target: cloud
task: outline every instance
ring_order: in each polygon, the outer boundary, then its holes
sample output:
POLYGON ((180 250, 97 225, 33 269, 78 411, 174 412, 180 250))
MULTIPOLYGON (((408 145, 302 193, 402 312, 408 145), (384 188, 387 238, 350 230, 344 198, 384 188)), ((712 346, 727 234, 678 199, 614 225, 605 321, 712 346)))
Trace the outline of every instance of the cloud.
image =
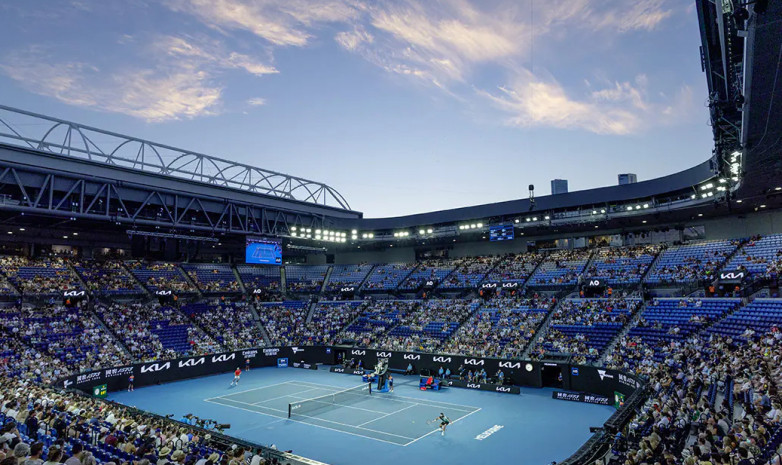
POLYGON ((252 98, 247 101, 248 104, 252 106, 262 106, 266 104, 266 99, 258 97, 254 98, 252 98))
POLYGON ((250 32, 276 46, 305 46, 312 36, 308 29, 321 22, 343 22, 355 17, 358 13, 358 3, 345 0, 319 0, 315 2, 299 0, 169 0, 165 4, 174 11, 186 13, 194 16, 208 26, 222 30, 238 30, 250 32))
POLYGON ((222 45, 216 42, 203 39, 196 41, 187 38, 172 36, 163 36, 156 40, 153 46, 159 52, 175 58, 180 57, 191 59, 191 64, 208 65, 226 69, 240 69, 260 77, 266 74, 275 74, 279 71, 273 66, 269 65, 244 54, 226 51, 222 45))
POLYGON ((336 34, 335 39, 340 46, 349 51, 355 51, 361 46, 373 43, 375 38, 361 26, 357 26, 353 31, 346 31, 336 34))
POLYGON ((648 78, 644 75, 637 76, 633 82, 615 82, 605 88, 588 92, 581 98, 572 97, 555 79, 543 79, 523 70, 509 86, 499 87, 495 93, 478 90, 478 94, 487 99, 497 108, 509 115, 505 120, 506 124, 519 127, 551 127, 563 129, 577 129, 600 134, 623 135, 640 132, 645 126, 671 124, 688 116, 692 107, 691 88, 684 86, 673 101, 663 98, 659 101, 651 101, 647 95, 648 78))

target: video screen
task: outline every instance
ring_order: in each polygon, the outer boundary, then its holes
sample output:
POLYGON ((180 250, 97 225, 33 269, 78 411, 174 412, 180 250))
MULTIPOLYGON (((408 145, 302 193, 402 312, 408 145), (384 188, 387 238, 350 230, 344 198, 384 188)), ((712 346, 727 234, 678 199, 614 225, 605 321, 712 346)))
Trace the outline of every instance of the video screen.
POLYGON ((514 240, 514 226, 509 224, 505 225, 494 226, 490 227, 490 241, 497 241, 514 240))
POLYGON ((279 241, 251 238, 247 238, 246 243, 246 252, 245 263, 251 264, 282 265, 282 246, 279 241))

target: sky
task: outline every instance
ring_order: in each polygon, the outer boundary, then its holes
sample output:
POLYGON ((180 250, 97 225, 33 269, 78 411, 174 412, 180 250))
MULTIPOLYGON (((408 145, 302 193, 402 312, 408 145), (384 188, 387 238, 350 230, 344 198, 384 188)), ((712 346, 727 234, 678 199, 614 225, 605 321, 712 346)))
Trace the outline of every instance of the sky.
POLYGON ((0 5, 0 103, 7 105, 326 183, 341 193, 353 208, 371 218, 403 215, 528 197, 528 184, 535 184, 537 196, 550 194, 550 179, 568 179, 570 191, 617 184, 617 173, 633 172, 641 181, 677 172, 708 159, 713 146, 708 118, 706 81, 700 66, 698 23, 693 1, 680 0, 269 0, 4 0, 0 5))

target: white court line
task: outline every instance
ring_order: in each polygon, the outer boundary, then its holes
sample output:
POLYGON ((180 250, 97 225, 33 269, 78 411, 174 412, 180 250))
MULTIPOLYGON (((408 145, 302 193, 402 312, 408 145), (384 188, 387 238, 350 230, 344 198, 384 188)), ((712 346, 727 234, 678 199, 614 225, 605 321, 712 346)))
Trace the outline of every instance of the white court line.
POLYGON ((357 407, 349 405, 334 403, 303 398, 302 400, 305 401, 309 400, 313 402, 329 405, 332 405, 339 408, 348 408, 365 411, 378 414, 383 414, 387 412, 357 407))
POLYGON ((204 399, 205 401, 209 401, 209 400, 222 398, 231 396, 248 392, 265 389, 269 388, 283 385, 292 383, 289 381, 287 382, 279 383, 267 386, 264 386, 243 391, 233 392, 220 396, 204 399))
MULTIPOLYGON (((316 417, 300 414, 296 414, 296 416, 313 419, 314 420, 331 423, 351 428, 355 428, 374 432, 391 436, 394 436, 406 439, 414 439, 409 437, 395 434, 384 431, 376 430, 348 424, 336 421, 324 419, 325 418, 316 417)), ((225 399, 230 402, 234 402, 258 408, 265 408, 283 413, 287 415, 287 411, 276 409, 269 407, 257 406, 242 402, 225 399)), ((217 404, 253 411, 248 409, 225 404, 221 404, 218 402, 211 402, 217 404)), ((309 424, 310 423, 302 422, 301 423, 309 424)), ((376 413, 383 413, 381 412, 373 412, 376 413)))
POLYGON ((248 403, 251 405, 255 405, 287 397, 291 397, 296 398, 296 395, 299 394, 312 391, 317 390, 317 388, 310 388, 312 389, 307 389, 303 391, 294 392, 293 394, 290 394, 276 397, 252 403, 248 403))
MULTIPOLYGON (((400 400, 401 399, 408 399, 422 405, 427 405, 432 407, 447 406, 454 407, 454 410, 464 411, 467 412, 467 409, 476 410, 480 410, 480 407, 471 406, 439 401, 434 401, 417 398, 395 395, 392 397, 384 397, 384 399, 391 401, 403 402, 408 403, 408 401, 400 400), (438 405, 431 405, 433 404, 440 404, 438 405), (461 409, 455 407, 462 407, 461 409)), ((305 384, 344 390, 344 386, 342 387, 327 385, 321 385, 317 383, 313 383, 301 381, 290 381, 291 384, 305 384)))
MULTIPOLYGON (((417 438, 406 444, 404 444, 405 447, 418 441, 419 440, 424 438, 438 431, 440 431, 439 427, 438 429, 437 429, 417 438)), ((450 423, 453 424, 481 410, 480 407, 479 409, 465 415, 454 420, 454 421, 450 423)))
POLYGON ((357 426, 362 426, 372 422, 376 421, 394 414, 399 413, 405 410, 419 405, 420 404, 412 404, 408 406, 396 411, 389 413, 386 414, 379 417, 366 422, 359 425, 357 426))

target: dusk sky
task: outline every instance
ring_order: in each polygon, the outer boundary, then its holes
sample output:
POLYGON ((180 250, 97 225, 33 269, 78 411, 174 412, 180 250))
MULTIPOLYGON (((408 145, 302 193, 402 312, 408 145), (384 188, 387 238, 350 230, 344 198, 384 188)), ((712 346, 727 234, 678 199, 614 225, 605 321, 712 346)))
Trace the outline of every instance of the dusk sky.
POLYGON ((640 181, 680 171, 708 159, 712 148, 705 78, 700 68, 698 23, 693 1, 678 0, 288 0, 7 0, 0 2, 0 103, 328 183, 367 217, 394 216, 527 197, 527 184, 536 184, 536 195, 548 195, 552 178, 569 179, 570 191, 617 184, 617 173, 634 172, 640 181))

